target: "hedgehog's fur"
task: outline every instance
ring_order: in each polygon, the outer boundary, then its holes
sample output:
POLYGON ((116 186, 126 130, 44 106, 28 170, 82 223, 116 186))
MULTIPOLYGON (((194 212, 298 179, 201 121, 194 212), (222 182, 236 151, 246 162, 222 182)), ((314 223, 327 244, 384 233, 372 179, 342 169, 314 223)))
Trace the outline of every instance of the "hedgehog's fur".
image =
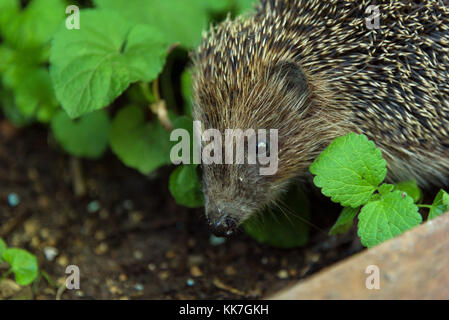
POLYGON ((421 186, 448 184, 449 178, 449 7, 445 7, 441 0, 405 0, 377 1, 381 15, 379 31, 366 28, 365 9, 376 1, 310 0, 262 0, 255 13, 245 19, 227 20, 211 30, 205 37, 194 59, 194 119, 202 121, 205 128, 267 128, 279 128, 279 169, 277 175, 262 177, 249 165, 215 165, 203 166, 203 178, 207 215, 222 215, 223 211, 240 222, 262 207, 275 200, 291 178, 304 174, 315 157, 335 138, 351 131, 365 134, 381 148, 388 165, 390 180, 416 179, 421 186), (306 87, 300 79, 305 76, 306 87))

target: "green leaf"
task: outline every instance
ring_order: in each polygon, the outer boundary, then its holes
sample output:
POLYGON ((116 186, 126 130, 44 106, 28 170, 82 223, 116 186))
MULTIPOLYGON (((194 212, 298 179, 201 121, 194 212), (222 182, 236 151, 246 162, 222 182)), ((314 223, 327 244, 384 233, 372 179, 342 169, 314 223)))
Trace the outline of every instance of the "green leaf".
MULTIPOLYGON (((381 196, 385 195, 389 193, 394 189, 394 185, 390 184, 383 183, 385 184, 380 185, 378 189, 378 191, 381 196)), ((371 200, 373 199, 372 197, 371 200)))
POLYGON ((243 224, 245 231, 258 242, 281 248, 290 248, 302 246, 307 243, 309 235, 309 226, 307 222, 310 219, 308 202, 307 198, 304 194, 297 186, 292 186, 287 193, 283 195, 282 202, 285 204, 282 210, 266 210, 258 216, 251 218, 243 224))
POLYGON ((148 26, 131 24, 133 20, 125 19, 117 13, 98 10, 83 10, 80 14, 82 18, 82 27, 78 30, 68 30, 64 27, 57 33, 52 45, 50 58, 51 66, 50 70, 57 98, 69 115, 73 118, 107 106, 123 92, 132 83, 138 81, 148 82, 154 80, 163 68, 168 46, 162 35, 156 30, 148 26))
MULTIPOLYGON (((3 38, 9 43, 19 48, 39 47, 48 43, 53 35, 64 20, 65 16, 65 3, 61 0, 32 0, 23 11, 18 12, 16 7, 17 1, 6 1, 10 14, 13 14, 13 17, 7 18, 0 17, 0 27, 3 38)), ((6 0, 1 1, 5 3, 6 0)), ((1 3, 0 8, 2 8, 1 3)))
POLYGON ((99 8, 111 10, 119 13, 128 20, 137 23, 146 24, 155 27, 163 33, 166 40, 170 43, 180 42, 184 46, 190 48, 199 44, 201 40, 202 31, 208 26, 209 20, 208 9, 203 0, 147 0, 143 1, 139 0, 94 0, 94 2, 99 8))
POLYGON ((380 150, 376 148, 373 142, 368 140, 367 136, 350 133, 348 135, 335 139, 318 157, 313 163, 310 168, 311 173, 315 175, 314 180, 315 185, 322 188, 322 193, 343 206, 350 206, 354 208, 364 204, 368 201, 373 193, 384 179, 387 171, 385 161, 380 150))
POLYGON ((433 202, 430 209, 428 217, 428 220, 430 220, 445 213, 449 211, 449 194, 444 190, 440 190, 433 202))
POLYGON ((108 146, 109 138, 110 120, 108 114, 103 109, 86 115, 77 120, 71 120, 64 111, 60 110, 52 119, 51 126, 55 138, 65 151, 74 156, 94 159, 100 157, 104 152, 108 146))
POLYGON ((3 261, 2 255, 3 257, 3 252, 7 249, 7 245, 6 244, 2 238, 0 238, 0 261, 3 261))
POLYGON ((372 247, 384 241, 394 237, 415 226, 422 222, 422 218, 418 211, 418 207, 413 202, 413 198, 405 194, 401 191, 397 190, 383 196, 378 200, 370 202, 363 206, 359 215, 358 233, 364 246, 368 247, 372 247))
POLYGON ((21 80, 14 82, 11 88, 13 90, 15 98, 15 103, 21 114, 25 117, 32 117, 44 123, 49 122, 59 106, 55 98, 48 70, 42 67, 33 67, 29 68, 25 67, 17 70, 16 78, 21 80))
POLYGON ((416 182, 417 181, 411 180, 410 181, 406 181, 395 184, 395 188, 396 190, 400 190, 404 192, 413 198, 415 203, 419 203, 422 201, 422 197, 423 197, 422 193, 416 182))
POLYGON ((202 207, 204 204, 203 194, 202 189, 202 185, 199 179, 198 175, 196 171, 196 165, 180 165, 173 171, 170 177, 169 182, 169 189, 176 202, 181 205, 192 208, 202 207))
POLYGON ((148 174, 162 166, 170 163, 170 147, 169 134, 158 121, 146 123, 143 110, 135 106, 130 106, 120 110, 114 119, 112 124, 110 136, 110 142, 112 150, 121 160, 126 165, 138 170, 144 174, 148 174))
POLYGON ((25 286, 29 284, 35 280, 38 274, 38 266, 36 257, 28 252, 22 249, 14 248, 8 248, 3 253, 3 259, 11 265, 11 269, 15 276, 15 281, 20 285, 25 286))
POLYGON ((354 208, 348 207, 344 207, 340 215, 335 223, 329 232, 330 235, 342 234, 343 233, 350 229, 353 223, 353 220, 359 211, 360 207, 354 208))
POLYGON ((11 123, 16 127, 21 127, 30 124, 33 120, 29 117, 27 117, 22 114, 15 105, 14 96, 11 90, 7 90, 0 87, 0 105, 2 110, 4 114, 11 123))
POLYGON ((8 25, 10 25, 13 21, 18 19, 20 10, 20 4, 19 0, 0 0, 0 36, 3 37, 8 36, 6 31, 8 30, 8 25))

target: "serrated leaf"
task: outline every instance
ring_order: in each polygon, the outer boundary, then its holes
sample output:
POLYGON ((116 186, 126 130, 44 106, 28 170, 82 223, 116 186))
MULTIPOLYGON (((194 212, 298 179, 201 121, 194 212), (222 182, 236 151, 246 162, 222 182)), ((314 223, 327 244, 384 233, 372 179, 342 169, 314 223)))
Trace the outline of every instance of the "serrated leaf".
POLYGON ((95 0, 94 2, 99 8, 113 10, 121 14, 128 20, 152 26, 161 31, 168 42, 173 43, 179 42, 184 46, 190 48, 199 44, 201 40, 202 31, 208 26, 209 19, 208 12, 208 6, 204 5, 204 0, 163 0, 148 0, 144 1, 138 0, 95 0))
POLYGON ((417 184, 415 180, 409 180, 411 181, 406 181, 395 184, 395 189, 400 190, 404 192, 413 198, 415 203, 420 203, 422 199, 423 196, 421 191, 417 184))
POLYGON ((110 136, 110 144, 113 151, 121 160, 124 164, 138 170, 144 174, 148 174, 162 166, 170 163, 170 147, 169 134, 157 120, 148 124, 145 119, 143 110, 135 106, 130 106, 120 110, 115 117, 112 124, 110 136))
POLYGON ((390 184, 383 183, 385 184, 380 185, 378 189, 379 194, 383 196, 384 195, 389 193, 394 189, 394 185, 390 184))
POLYGON ((52 119, 51 126, 55 138, 65 151, 74 156, 93 159, 98 158, 103 154, 107 147, 109 140, 110 120, 108 114, 103 109, 86 115, 77 120, 70 119, 65 111, 60 110, 52 119))
POLYGON ((15 276, 15 281, 20 285, 25 286, 29 284, 35 280, 38 274, 38 266, 36 257, 28 252, 22 249, 14 248, 9 248, 4 251, 2 256, 4 260, 10 264, 11 269, 15 276))
POLYGON ((154 80, 163 68, 168 46, 162 35, 156 30, 148 26, 132 24, 132 21, 125 19, 117 13, 99 10, 82 10, 80 14, 82 18, 82 28, 78 30, 68 30, 62 26, 60 31, 56 35, 52 45, 50 58, 51 66, 51 74, 57 98, 69 115, 73 118, 107 106, 115 99, 132 83, 138 81, 148 82, 154 80))
POLYGON ((353 223, 353 220, 359 211, 360 207, 354 208, 348 207, 344 207, 340 215, 335 223, 332 227, 329 232, 330 235, 334 235, 343 233, 350 229, 353 223))
POLYGON ((372 247, 384 241, 392 238, 418 225, 422 222, 422 218, 418 211, 418 207, 413 202, 413 198, 407 195, 404 195, 402 191, 397 190, 383 196, 378 200, 370 202, 363 206, 358 217, 359 221, 358 226, 358 233, 364 246, 368 247, 372 247))
POLYGON ((177 203, 184 206, 192 208, 202 207, 204 205, 204 201, 202 189, 202 185, 199 179, 198 175, 196 171, 196 165, 180 165, 174 170, 170 176, 169 183, 169 188, 172 195, 177 203))
POLYGON ((373 142, 368 140, 367 136, 350 133, 345 136, 340 137, 334 140, 318 157, 313 163, 310 168, 311 173, 315 175, 314 180, 315 185, 322 188, 322 193, 343 206, 357 207, 366 203, 378 186, 385 178, 387 170, 385 161, 380 150, 376 148, 373 142))
POLYGON ((281 248, 290 248, 302 246, 307 243, 309 235, 309 225, 307 222, 310 218, 308 201, 305 195, 297 186, 293 186, 289 190, 283 197, 283 203, 286 203, 282 210, 274 208, 270 210, 266 210, 259 215, 252 218, 243 224, 245 231, 258 242, 281 248))
POLYGON ((443 214, 449 211, 449 194, 444 190, 440 190, 433 202, 430 209, 428 217, 428 220, 434 219, 434 218, 443 214))

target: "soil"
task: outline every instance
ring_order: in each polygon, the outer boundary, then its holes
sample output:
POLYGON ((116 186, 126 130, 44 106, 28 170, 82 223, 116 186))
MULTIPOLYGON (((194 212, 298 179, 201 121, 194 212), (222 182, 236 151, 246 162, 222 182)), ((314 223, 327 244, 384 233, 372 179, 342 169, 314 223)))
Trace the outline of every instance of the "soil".
POLYGON ((96 161, 82 160, 82 168, 87 194, 80 198, 74 197, 70 157, 56 147, 45 128, 36 126, 16 130, 0 117, 0 235, 9 246, 25 248, 37 256, 42 274, 22 298, 39 299, 256 299, 265 297, 338 261, 360 250, 360 245, 354 232, 338 237, 329 237, 327 232, 337 216, 339 209, 327 201, 312 201, 312 233, 310 243, 302 248, 284 250, 260 244, 241 232, 222 243, 211 237, 201 209, 189 209, 177 205, 169 194, 167 183, 172 168, 163 168, 149 178, 123 165, 112 153, 96 161), (66 268, 70 264, 80 268, 80 290, 65 290, 66 268), (18 206, 11 206, 7 198, 12 192, 19 196, 18 206))

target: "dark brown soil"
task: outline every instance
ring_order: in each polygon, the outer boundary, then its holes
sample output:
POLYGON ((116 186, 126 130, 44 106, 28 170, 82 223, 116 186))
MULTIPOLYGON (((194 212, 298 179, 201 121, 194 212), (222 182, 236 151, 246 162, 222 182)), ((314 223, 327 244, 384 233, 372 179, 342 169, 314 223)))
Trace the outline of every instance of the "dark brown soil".
MULTIPOLYGON (((77 199, 73 192, 69 157, 54 146, 45 129, 39 126, 17 130, 0 118, 0 235, 8 245, 27 249, 38 257, 40 268, 50 277, 40 277, 40 281, 32 286, 32 294, 27 298, 44 299, 108 299, 202 299, 262 298, 321 269, 359 250, 358 243, 353 234, 334 239, 313 228, 311 243, 304 248, 282 250, 259 244, 242 232, 220 245, 213 244, 201 209, 193 210, 176 205, 168 191, 167 179, 172 168, 163 169, 150 178, 124 166, 114 155, 110 154, 97 161, 82 161, 84 179, 87 186, 87 196, 77 199), (78 265, 81 275, 81 290, 64 290, 66 265, 78 265), (7 200, 10 193, 17 193, 21 202, 13 208, 7 200), (51 248, 57 249, 58 255, 51 261, 43 254, 51 248)), ((338 213, 331 204, 317 209, 313 206, 313 224, 327 231, 338 213)))

